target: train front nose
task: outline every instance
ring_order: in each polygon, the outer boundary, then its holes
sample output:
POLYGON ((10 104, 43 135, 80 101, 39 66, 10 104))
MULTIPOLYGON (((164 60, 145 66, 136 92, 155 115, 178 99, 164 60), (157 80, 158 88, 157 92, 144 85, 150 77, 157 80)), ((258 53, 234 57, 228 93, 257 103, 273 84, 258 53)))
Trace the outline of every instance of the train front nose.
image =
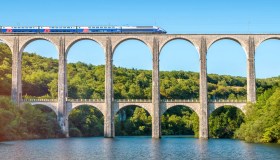
POLYGON ((163 29, 159 28, 160 33, 168 33, 163 29))

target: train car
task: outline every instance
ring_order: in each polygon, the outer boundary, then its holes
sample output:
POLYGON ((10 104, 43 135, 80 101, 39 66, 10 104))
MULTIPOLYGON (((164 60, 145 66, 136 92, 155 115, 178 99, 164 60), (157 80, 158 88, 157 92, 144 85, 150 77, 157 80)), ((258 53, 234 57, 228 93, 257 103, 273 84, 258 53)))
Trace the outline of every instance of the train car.
POLYGON ((46 33, 44 34, 53 33, 123 33, 127 34, 132 33, 146 33, 163 34, 167 33, 167 32, 159 27, 153 26, 84 26, 56 27, 43 26, 35 27, 2 27, 4 26, 0 27, 0 32, 3 33, 46 33))
POLYGON ((154 26, 123 26, 121 27, 122 29, 122 33, 166 33, 166 31, 158 27, 154 26))
POLYGON ((1 27, 1 32, 4 33, 37 33, 38 31, 38 27, 1 27))
POLYGON ((77 30, 76 26, 64 27, 51 27, 45 26, 43 27, 39 27, 39 31, 37 32, 42 33, 76 33, 77 31, 77 30))
POLYGON ((77 33, 121 33, 121 27, 115 26, 92 26, 88 27, 77 27, 77 33))

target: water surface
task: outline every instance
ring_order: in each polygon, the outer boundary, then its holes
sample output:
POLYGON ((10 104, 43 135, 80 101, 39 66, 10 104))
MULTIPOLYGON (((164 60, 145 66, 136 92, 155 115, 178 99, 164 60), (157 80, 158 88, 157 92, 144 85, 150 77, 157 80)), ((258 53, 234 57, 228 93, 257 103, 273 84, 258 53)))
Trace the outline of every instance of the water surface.
POLYGON ((230 159, 280 159, 280 145, 274 144, 257 144, 247 143, 238 140, 224 139, 215 139, 203 140, 187 137, 164 137, 158 140, 150 137, 117 137, 113 139, 100 137, 94 137, 92 138, 79 138, 57 139, 31 140, 4 142, 0 143, 0 159, 7 160, 20 160, 31 159, 42 160, 46 159, 57 160, 86 160, 93 159, 97 160, 101 159, 127 159, 132 160, 143 159, 147 160, 174 159, 230 159))

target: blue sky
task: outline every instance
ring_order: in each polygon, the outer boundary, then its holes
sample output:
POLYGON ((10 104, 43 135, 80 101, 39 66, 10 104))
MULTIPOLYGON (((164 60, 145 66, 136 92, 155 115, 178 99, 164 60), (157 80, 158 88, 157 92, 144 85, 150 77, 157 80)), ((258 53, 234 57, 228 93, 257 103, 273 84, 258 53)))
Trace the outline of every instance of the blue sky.
MULTIPOLYGON (((280 0, 238 0, 232 1, 210 0, 162 0, 158 1, 142 0, 121 0, 117 1, 109 0, 104 1, 90 0, 77 1, 71 0, 60 1, 50 0, 46 1, 30 0, 16 0, 2 2, 0 18, 0 25, 5 26, 58 26, 113 25, 154 25, 162 27, 169 33, 280 33, 280 0)), ((208 73, 228 74, 233 75, 246 76, 246 65, 245 54, 242 48, 237 44, 229 40, 223 40, 216 43, 210 48, 207 55, 208 63, 208 73)), ((180 41, 172 41, 163 48, 160 58, 160 70, 174 70, 199 71, 199 67, 197 51, 188 42, 180 41)), ((137 41, 127 41, 122 44, 117 49, 114 55, 114 65, 131 68, 147 69, 151 69, 151 53, 145 45, 137 41)), ((272 40, 264 43, 256 50, 256 76, 262 78, 280 75, 280 41, 272 40)), ((96 44, 90 41, 82 41, 74 45, 69 52, 68 62, 82 61, 86 63, 99 64, 104 64, 104 54, 101 48, 96 44)), ((57 52, 52 45, 47 42, 38 41, 29 44, 24 51, 35 52, 48 57, 57 57, 57 52)))

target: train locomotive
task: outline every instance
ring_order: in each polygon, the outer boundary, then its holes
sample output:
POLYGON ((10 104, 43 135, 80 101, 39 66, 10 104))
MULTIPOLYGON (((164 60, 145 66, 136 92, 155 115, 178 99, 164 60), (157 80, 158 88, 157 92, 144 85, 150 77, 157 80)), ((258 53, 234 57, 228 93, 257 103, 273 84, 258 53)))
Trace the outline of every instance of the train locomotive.
POLYGON ((46 34, 51 33, 125 33, 123 34, 130 33, 145 33, 162 34, 166 34, 167 32, 163 29, 159 27, 155 26, 83 26, 85 27, 81 26, 55 27, 42 26, 30 27, 10 27, 0 26, 0 33, 42 33, 46 34))

